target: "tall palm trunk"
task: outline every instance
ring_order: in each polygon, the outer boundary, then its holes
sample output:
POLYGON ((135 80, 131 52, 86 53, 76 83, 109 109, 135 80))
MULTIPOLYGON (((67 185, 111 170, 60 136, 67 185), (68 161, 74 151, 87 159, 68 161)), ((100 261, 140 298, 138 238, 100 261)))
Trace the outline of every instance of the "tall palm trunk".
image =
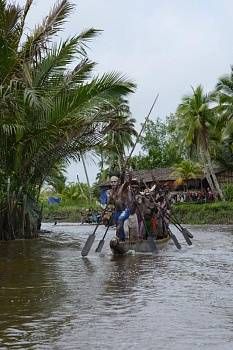
POLYGON ((215 193, 215 187, 213 181, 211 177, 211 175, 207 162, 204 152, 201 146, 199 150, 201 161, 201 162, 203 166, 204 173, 208 183, 212 192, 215 193))
POLYGON ((104 166, 104 158, 102 150, 100 152, 100 172, 102 173, 104 166))
POLYGON ((83 158, 83 154, 81 154, 81 158, 85 174, 87 183, 88 184, 89 196, 89 203, 91 206, 92 200, 92 196, 90 183, 87 170, 84 157, 83 158))
POLYGON ((204 129, 202 135, 201 143, 200 147, 202 148, 203 154, 206 160, 208 171, 208 172, 211 177, 215 190, 215 192, 217 192, 221 200, 225 200, 223 193, 220 187, 216 176, 213 168, 211 159, 209 151, 208 142, 208 134, 206 130, 207 129, 204 129))
POLYGON ((218 193, 221 200, 225 201, 225 199, 222 191, 219 184, 213 168, 210 155, 208 150, 208 148, 205 152, 206 157, 208 166, 211 176, 213 180, 213 182, 217 192, 218 193))
POLYGON ((118 146, 116 144, 117 153, 117 157, 118 165, 120 173, 122 172, 123 165, 124 161, 124 153, 123 155, 121 151, 120 151, 118 146))
POLYGON ((221 200, 225 201, 225 199, 222 191, 219 184, 212 165, 211 159, 208 148, 205 148, 205 151, 201 146, 200 148, 200 154, 204 168, 204 171, 206 178, 213 193, 217 192, 221 200))

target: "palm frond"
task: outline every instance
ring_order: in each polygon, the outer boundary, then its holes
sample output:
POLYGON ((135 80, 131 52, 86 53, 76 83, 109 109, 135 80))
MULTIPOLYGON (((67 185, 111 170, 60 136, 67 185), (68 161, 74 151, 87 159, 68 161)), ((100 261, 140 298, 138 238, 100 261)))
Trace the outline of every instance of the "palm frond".
POLYGON ((31 35, 28 35, 26 42, 22 46, 22 55, 26 61, 34 62, 33 60, 40 58, 43 51, 48 49, 48 44, 50 43, 51 37, 58 33, 62 28, 68 17, 74 8, 74 4, 71 3, 67 0, 60 0, 54 6, 47 17, 44 19, 40 25, 36 26, 34 30, 31 35))
POLYGON ((69 88, 74 87, 78 84, 80 84, 84 83, 87 79, 91 78, 91 74, 94 67, 95 67, 96 63, 91 61, 87 58, 83 58, 76 66, 72 71, 67 73, 64 78, 64 87, 62 88, 69 88))

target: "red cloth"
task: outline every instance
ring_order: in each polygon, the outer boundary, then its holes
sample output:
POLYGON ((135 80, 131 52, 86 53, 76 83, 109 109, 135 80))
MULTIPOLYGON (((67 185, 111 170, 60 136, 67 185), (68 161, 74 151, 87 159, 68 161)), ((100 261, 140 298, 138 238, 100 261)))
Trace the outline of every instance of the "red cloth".
POLYGON ((151 228, 153 233, 155 233, 157 229, 158 223, 157 218, 154 216, 152 216, 151 221, 151 228))

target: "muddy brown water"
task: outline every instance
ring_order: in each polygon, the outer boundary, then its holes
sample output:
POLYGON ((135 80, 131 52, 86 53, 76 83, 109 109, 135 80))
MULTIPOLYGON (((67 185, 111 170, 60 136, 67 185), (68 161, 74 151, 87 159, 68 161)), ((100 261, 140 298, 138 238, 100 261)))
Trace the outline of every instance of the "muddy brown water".
POLYGON ((194 235, 193 246, 188 247, 181 235, 176 229, 172 229, 182 244, 182 250, 178 251, 171 242, 154 256, 146 255, 135 255, 118 258, 113 257, 109 248, 109 238, 115 234, 111 229, 102 253, 97 255, 94 251, 104 232, 103 226, 99 229, 93 248, 87 258, 81 258, 81 250, 88 236, 93 230, 93 226, 84 226, 58 223, 58 225, 46 224, 42 228, 54 230, 51 234, 45 234, 38 240, 28 241, 0 242, 0 349, 46 349, 125 350, 160 350, 233 349, 233 226, 188 226, 194 235))

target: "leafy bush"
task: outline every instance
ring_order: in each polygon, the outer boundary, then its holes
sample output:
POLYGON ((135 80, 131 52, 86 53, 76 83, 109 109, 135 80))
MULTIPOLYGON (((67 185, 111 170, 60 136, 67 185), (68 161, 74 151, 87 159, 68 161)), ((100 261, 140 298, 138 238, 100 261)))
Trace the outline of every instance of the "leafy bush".
POLYGON ((233 184, 225 184, 223 188, 224 194, 227 201, 233 201, 233 184))
POLYGON ((233 210, 233 202, 217 202, 213 203, 207 203, 203 204, 193 203, 188 203, 176 204, 172 207, 172 211, 177 215, 178 221, 184 224, 233 224, 233 218, 232 214, 233 210))

